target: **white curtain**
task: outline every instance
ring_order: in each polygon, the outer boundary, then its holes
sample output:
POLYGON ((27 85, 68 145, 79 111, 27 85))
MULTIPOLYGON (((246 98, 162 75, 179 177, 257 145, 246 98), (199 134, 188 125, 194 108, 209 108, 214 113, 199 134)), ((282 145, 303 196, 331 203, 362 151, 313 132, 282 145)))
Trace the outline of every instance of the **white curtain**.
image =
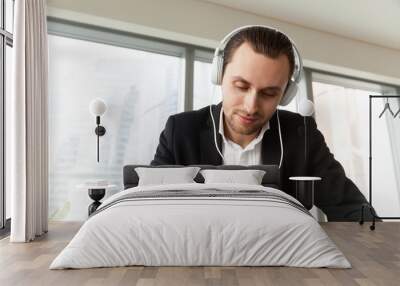
POLYGON ((48 58, 47 39, 46 6, 45 0, 17 0, 15 4, 13 59, 14 65, 11 97, 9 102, 10 110, 6 114, 9 128, 5 136, 10 136, 7 141, 11 143, 6 147, 9 152, 6 161, 8 168, 8 177, 11 194, 11 231, 10 242, 26 242, 30 241, 46 232, 48 228, 48 148, 47 112, 48 82, 48 58))

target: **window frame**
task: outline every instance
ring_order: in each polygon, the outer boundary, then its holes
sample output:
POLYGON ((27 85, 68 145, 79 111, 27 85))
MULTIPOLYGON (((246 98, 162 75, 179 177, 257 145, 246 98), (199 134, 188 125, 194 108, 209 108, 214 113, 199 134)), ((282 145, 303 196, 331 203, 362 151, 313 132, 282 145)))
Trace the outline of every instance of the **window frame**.
MULTIPOLYGON (((388 95, 400 95, 400 85, 393 84, 352 76, 346 75, 315 69, 308 69, 310 74, 308 86, 310 86, 309 92, 312 96, 313 91, 312 86, 313 81, 328 84, 333 84, 347 88, 366 90, 371 90, 376 93, 388 95)), ((372 189, 372 160, 371 153, 372 147, 371 134, 369 134, 369 150, 368 175, 368 182, 367 186, 369 189, 369 198, 367 197, 368 202, 372 199, 371 187, 372 189)), ((398 171, 399 162, 394 154, 399 154, 400 152, 395 150, 397 148, 390 148, 393 155, 394 172, 398 171)), ((398 219, 398 217, 382 216, 378 217, 382 219, 398 219)), ((371 96, 375 97, 370 94, 368 99, 371 105, 371 96)), ((389 141, 392 140, 389 133, 389 141)), ((400 106, 400 97, 398 100, 400 106)), ((398 181, 396 177, 396 185, 398 181)), ((370 124, 370 128, 371 128, 371 121, 370 124)), ((391 142, 388 143, 392 145, 391 142)))
MULTIPOLYGON (((7 235, 10 231, 11 218, 6 218, 6 200, 5 177, 5 128, 6 124, 5 120, 6 88, 6 68, 7 56, 6 51, 8 46, 12 48, 13 46, 13 34, 6 30, 6 23, 8 15, 6 9, 6 0, 1 0, 0 5, 1 5, 0 38, 0 56, 2 65, 0 69, 0 141, 0 237, 7 235)), ((15 0, 11 0, 13 14, 14 14, 15 0)), ((13 18, 13 15, 10 16, 13 18)))
MULTIPOLYGON (((312 86, 313 80, 330 84, 336 84, 351 88, 357 88, 361 89, 370 88, 374 89, 378 86, 394 90, 396 95, 400 95, 400 85, 391 84, 383 82, 377 81, 372 80, 359 77, 346 75, 317 69, 308 68, 304 68, 306 73, 307 95, 310 100, 314 102, 313 95, 313 91, 312 86), (334 81, 328 81, 324 80, 324 77, 328 78, 331 77, 334 81)), ((377 90, 378 93, 383 90, 377 90)), ((315 112, 312 116, 315 118, 315 112)), ((400 104, 400 98, 399 101, 400 104)))
POLYGON ((177 99, 180 103, 178 109, 180 111, 188 111, 193 109, 193 92, 194 70, 194 60, 209 62, 213 59, 207 58, 207 55, 214 52, 212 49, 200 46, 147 36, 130 32, 122 31, 109 28, 75 22, 50 16, 47 17, 48 34, 53 35, 94 42, 121 47, 134 49, 142 51, 156 53, 170 56, 181 57, 184 61, 184 70, 182 82, 184 84, 182 98, 177 99))

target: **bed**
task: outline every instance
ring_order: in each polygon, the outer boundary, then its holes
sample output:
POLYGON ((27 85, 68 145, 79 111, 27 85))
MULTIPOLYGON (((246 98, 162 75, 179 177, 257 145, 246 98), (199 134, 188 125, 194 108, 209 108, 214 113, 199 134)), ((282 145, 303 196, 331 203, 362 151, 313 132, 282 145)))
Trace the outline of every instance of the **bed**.
POLYGON ((180 168, 184 166, 161 166, 129 165, 123 169, 124 190, 108 198, 84 224, 71 241, 52 262, 50 269, 109 267, 136 265, 153 266, 273 266, 351 268, 350 263, 308 211, 300 202, 280 190, 280 174, 277 166, 262 165, 258 166, 218 166, 196 165, 200 169, 248 170, 252 169, 265 171, 260 185, 229 183, 205 183, 202 175, 198 173, 192 183, 139 185, 138 167, 147 168, 180 168))

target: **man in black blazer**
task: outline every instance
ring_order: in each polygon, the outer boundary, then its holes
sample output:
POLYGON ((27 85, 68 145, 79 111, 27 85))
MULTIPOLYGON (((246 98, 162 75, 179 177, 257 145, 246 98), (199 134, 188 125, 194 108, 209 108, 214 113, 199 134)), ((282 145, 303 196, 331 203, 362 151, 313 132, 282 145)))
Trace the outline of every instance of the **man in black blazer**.
POLYGON ((225 48, 222 87, 223 101, 211 107, 216 129, 215 134, 209 106, 196 111, 189 111, 170 116, 160 136, 160 141, 151 165, 177 164, 181 165, 202 164, 222 165, 224 163, 215 145, 215 135, 219 150, 223 150, 224 142, 219 130, 221 114, 223 130, 225 138, 244 148, 258 137, 263 126, 270 124, 262 136, 260 159, 260 163, 279 165, 281 154, 278 119, 280 124, 283 147, 283 158, 281 169, 282 190, 291 195, 295 195, 295 184, 288 179, 292 176, 317 176, 323 179, 316 184, 315 203, 327 216, 329 221, 359 220, 361 205, 367 201, 352 181, 346 177, 344 169, 329 150, 323 136, 319 130, 313 117, 309 116, 304 117, 296 113, 283 110, 277 111, 277 107, 285 93, 286 88, 294 69, 294 57, 290 41, 279 32, 273 32, 263 29, 249 29, 236 35, 225 48))

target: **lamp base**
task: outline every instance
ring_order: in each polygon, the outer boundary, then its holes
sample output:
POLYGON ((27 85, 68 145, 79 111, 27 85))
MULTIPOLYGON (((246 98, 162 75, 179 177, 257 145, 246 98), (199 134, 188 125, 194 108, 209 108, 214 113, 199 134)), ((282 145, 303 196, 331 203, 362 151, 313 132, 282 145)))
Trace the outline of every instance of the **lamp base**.
POLYGON ((99 136, 101 136, 105 135, 106 131, 106 129, 102 126, 100 125, 96 127, 95 130, 95 134, 99 136))
POLYGON ((96 210, 101 204, 100 200, 105 196, 106 189, 104 188, 101 188, 97 189, 88 189, 88 193, 90 198, 95 201, 88 207, 88 213, 89 217, 93 212, 97 211, 96 210))

